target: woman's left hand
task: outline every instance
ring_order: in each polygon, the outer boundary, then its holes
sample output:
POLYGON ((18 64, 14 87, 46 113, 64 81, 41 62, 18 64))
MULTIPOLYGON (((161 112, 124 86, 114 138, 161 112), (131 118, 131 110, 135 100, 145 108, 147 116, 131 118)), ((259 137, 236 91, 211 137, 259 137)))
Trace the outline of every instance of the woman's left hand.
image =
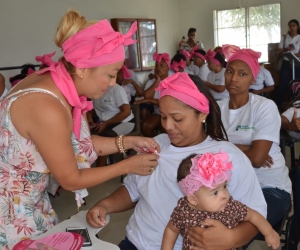
POLYGON ((154 153, 156 150, 159 154, 160 150, 160 148, 156 141, 152 138, 137 136, 125 136, 124 139, 124 143, 125 149, 131 149, 131 148, 138 152, 140 152, 144 150, 142 149, 146 149, 149 151, 154 153))
POLYGON ((97 134, 99 134, 103 132, 106 128, 107 127, 105 122, 101 122, 95 129, 97 132, 97 134))
POLYGON ((193 227, 188 228, 188 237, 192 244, 190 249, 199 250, 227 249, 231 249, 234 243, 230 240, 235 236, 231 234, 234 232, 230 229, 229 229, 223 224, 220 221, 212 219, 206 219, 201 223, 209 228, 193 227))

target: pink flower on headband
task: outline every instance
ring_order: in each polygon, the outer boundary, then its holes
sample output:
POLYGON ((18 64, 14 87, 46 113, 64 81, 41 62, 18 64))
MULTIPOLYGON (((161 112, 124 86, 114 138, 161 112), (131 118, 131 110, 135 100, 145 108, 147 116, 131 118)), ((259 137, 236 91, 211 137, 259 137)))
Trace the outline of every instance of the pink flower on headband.
POLYGON ((52 57, 57 53, 55 52, 52 53, 43 55, 44 56, 36 56, 35 58, 37 62, 41 62, 43 66, 43 64, 44 64, 48 66, 50 66, 53 62, 52 57))
POLYGON ((156 52, 153 54, 153 58, 155 62, 156 60, 159 64, 160 63, 162 59, 166 62, 170 70, 170 59, 169 54, 165 53, 159 54, 156 52))
POLYGON ((177 72, 181 69, 180 68, 184 69, 186 66, 186 62, 182 59, 181 58, 180 62, 173 61, 171 65, 171 68, 176 72, 177 72))
POLYGON ((211 189, 215 188, 226 181, 230 180, 231 176, 230 170, 234 169, 232 163, 228 161, 229 157, 227 153, 221 151, 218 153, 206 153, 202 155, 198 155, 191 159, 192 163, 192 167, 190 169, 190 174, 185 177, 184 179, 179 182, 179 185, 182 190, 187 196, 191 195, 198 190, 201 186, 205 186, 211 189))

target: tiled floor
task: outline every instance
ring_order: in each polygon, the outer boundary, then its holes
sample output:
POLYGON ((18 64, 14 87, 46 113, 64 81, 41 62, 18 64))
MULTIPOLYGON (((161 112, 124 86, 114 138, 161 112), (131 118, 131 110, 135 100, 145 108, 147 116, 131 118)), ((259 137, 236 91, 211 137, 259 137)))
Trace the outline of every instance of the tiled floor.
MULTIPOLYGON (((104 229, 100 231, 99 235, 100 239, 111 243, 118 244, 125 236, 125 228, 128 220, 133 211, 131 210, 123 213, 115 214, 111 215, 111 221, 104 229)), ((77 212, 76 205, 74 198, 74 193, 63 190, 60 190, 60 195, 55 198, 51 198, 51 202, 59 217, 61 221, 71 216, 77 212)), ((118 177, 100 185, 89 189, 89 195, 86 199, 86 205, 82 207, 83 210, 87 210, 93 206, 98 200, 112 193, 115 189, 121 185, 120 177, 118 177)), ((248 249, 251 250, 269 250, 264 241, 254 241, 248 249)), ((296 155, 299 155, 300 149, 300 143, 298 143, 295 148, 296 155)), ((287 166, 290 166, 289 159, 289 150, 286 150, 287 154, 287 166)), ((300 250, 300 243, 297 249, 300 250)))

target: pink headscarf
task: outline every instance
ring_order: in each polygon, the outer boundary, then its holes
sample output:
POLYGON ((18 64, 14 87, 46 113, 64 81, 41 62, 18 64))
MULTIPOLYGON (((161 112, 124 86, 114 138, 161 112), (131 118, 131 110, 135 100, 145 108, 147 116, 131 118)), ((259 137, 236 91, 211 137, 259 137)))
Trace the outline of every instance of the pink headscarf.
POLYGON ((159 63, 160 63, 162 59, 166 62, 170 70, 170 59, 169 54, 166 53, 158 54, 156 51, 153 55, 154 62, 155 61, 159 63))
POLYGON ((122 71, 123 78, 126 79, 130 78, 132 75, 131 73, 125 65, 123 65, 121 69, 122 71))
POLYGON ((35 58, 37 62, 41 62, 43 64, 41 65, 46 65, 48 66, 52 64, 53 62, 52 58, 55 54, 57 52, 53 52, 53 53, 42 55, 44 56, 36 56, 35 58))
POLYGON ((209 101, 204 94, 200 92, 195 84, 188 75, 187 73, 183 72, 178 72, 174 74, 161 81, 159 85, 155 90, 160 92, 160 98, 167 95, 175 98, 183 102, 201 112, 209 115, 209 101))
POLYGON ((216 65, 220 65, 220 66, 222 65, 220 61, 215 58, 215 54, 216 56, 217 52, 215 52, 210 49, 209 49, 206 54, 206 60, 209 61, 210 61, 216 64, 216 65))
MULTIPOLYGON (((103 20, 80 31, 65 41, 62 46, 65 59, 76 67, 79 68, 91 68, 115 63, 124 60, 125 57, 124 46, 132 44, 137 41, 132 40, 131 36, 135 33, 137 26, 136 21, 131 27, 129 31, 124 35, 118 32, 114 31, 110 24, 107 20, 103 20)), ((80 140, 81 120, 81 115, 92 109, 92 102, 87 100, 86 96, 81 96, 79 97, 72 78, 61 61, 53 62, 46 68, 37 72, 38 75, 49 71, 53 80, 56 85, 73 108, 73 131, 78 140, 80 140)))
POLYGON ((176 72, 177 72, 181 69, 180 68, 184 69, 186 66, 186 60, 185 62, 182 58, 180 61, 180 62, 173 61, 171 65, 171 69, 175 71, 176 72))
POLYGON ((183 49, 181 52, 185 57, 191 59, 192 58, 191 54, 187 51, 183 49))
POLYGON ((222 51, 224 55, 227 60, 227 66, 231 61, 236 60, 240 60, 245 62, 250 68, 252 72, 254 78, 255 80, 259 71, 259 64, 258 59, 260 58, 261 54, 260 52, 257 52, 251 49, 241 49, 237 46, 227 44, 222 46, 222 51))
POLYGON ((194 47, 192 51, 190 52, 191 56, 191 59, 194 55, 200 58, 204 61, 206 61, 206 57, 200 53, 196 52, 196 50, 201 50, 197 47, 194 47))
POLYGON ((193 194, 203 186, 207 187, 211 189, 215 189, 219 185, 225 182, 230 180, 231 176, 230 170, 234 169, 232 163, 228 161, 229 157, 227 153, 226 153, 221 150, 220 152, 214 154, 212 153, 206 153, 202 155, 197 155, 191 159, 192 163, 192 167, 190 169, 190 174, 188 175, 182 180, 178 183, 180 187, 187 197, 193 194))

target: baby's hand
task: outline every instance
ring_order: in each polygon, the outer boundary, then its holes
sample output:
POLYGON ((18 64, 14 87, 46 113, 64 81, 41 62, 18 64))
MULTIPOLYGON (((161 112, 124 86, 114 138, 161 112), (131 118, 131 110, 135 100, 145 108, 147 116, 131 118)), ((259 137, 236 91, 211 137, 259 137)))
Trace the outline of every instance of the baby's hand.
POLYGON ((265 235, 265 240, 268 246, 269 247, 270 247, 274 250, 278 249, 280 246, 280 237, 277 232, 276 233, 273 229, 273 232, 270 234, 266 236, 265 235))

